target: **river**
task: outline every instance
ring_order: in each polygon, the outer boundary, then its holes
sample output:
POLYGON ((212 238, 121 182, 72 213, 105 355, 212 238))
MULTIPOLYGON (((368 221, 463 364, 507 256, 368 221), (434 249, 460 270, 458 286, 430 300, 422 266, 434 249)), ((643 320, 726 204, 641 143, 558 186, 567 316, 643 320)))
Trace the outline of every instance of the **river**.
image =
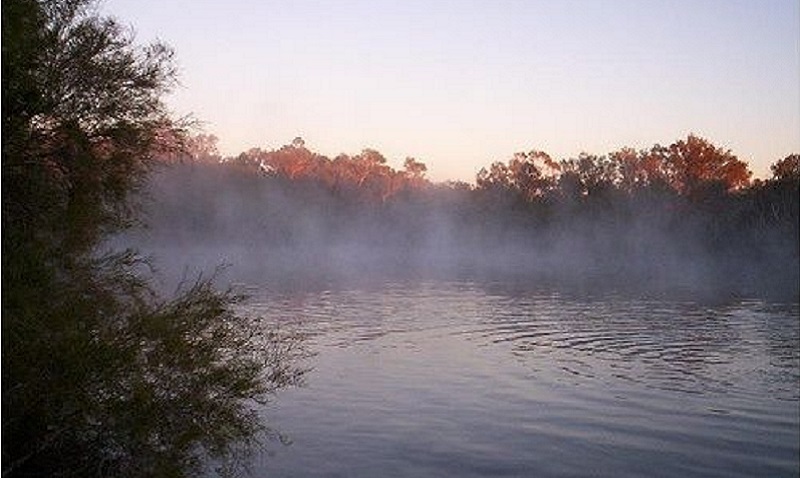
POLYGON ((400 280, 355 284, 327 283, 247 286, 250 297, 242 312, 262 316, 269 322, 305 332, 311 353, 305 386, 284 391, 262 410, 264 418, 286 443, 270 440, 252 463, 254 476, 300 477, 543 476, 746 476, 797 477, 800 469, 800 310, 797 303, 776 303, 758 299, 631 294, 547 287, 526 281, 400 280))

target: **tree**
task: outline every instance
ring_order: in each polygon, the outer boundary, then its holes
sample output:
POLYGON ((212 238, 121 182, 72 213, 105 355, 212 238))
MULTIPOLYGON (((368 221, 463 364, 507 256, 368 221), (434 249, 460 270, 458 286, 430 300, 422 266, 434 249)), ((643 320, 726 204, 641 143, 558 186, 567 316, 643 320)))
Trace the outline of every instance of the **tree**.
POLYGON ((195 473, 207 457, 226 459, 255 437, 262 424, 247 404, 299 379, 301 371, 288 365, 297 342, 267 334, 256 321, 231 313, 236 295, 217 291, 207 279, 191 283, 175 298, 167 301, 149 285, 147 264, 132 251, 104 253, 100 245, 109 235, 132 225, 136 221, 134 193, 144 185, 153 158, 181 146, 184 125, 169 118, 160 97, 175 83, 171 49, 158 43, 137 48, 131 35, 114 20, 97 16, 89 0, 8 0, 2 7, 2 183, 2 340, 3 474, 11 476, 46 475, 181 476, 195 473))
POLYGON ((560 169, 560 165, 551 159, 548 154, 537 150, 533 150, 527 153, 517 153, 505 164, 501 162, 496 162, 491 165, 489 170, 483 168, 479 171, 476 181, 479 190, 492 191, 496 194, 502 192, 510 192, 516 195, 525 202, 531 202, 544 197, 551 191, 555 183, 557 173, 560 169))
POLYGON ((660 159, 667 170, 668 181, 673 188, 680 193, 690 197, 701 193, 708 188, 717 185, 722 187, 724 191, 732 191, 748 186, 751 175, 746 163, 740 160, 728 150, 716 147, 706 139, 690 134, 686 140, 680 140, 667 147, 656 146, 651 150, 652 154, 660 159))
POLYGON ((215 135, 209 134, 199 134, 188 138, 185 142, 184 150, 192 160, 198 162, 215 164, 220 162, 222 158, 218 149, 218 139, 215 135))
POLYGON ((404 173, 406 177, 410 180, 415 181, 424 181, 427 170, 427 166, 423 163, 411 157, 407 157, 404 162, 404 173))
POLYGON ((489 169, 483 168, 477 173, 476 183, 479 189, 485 190, 500 189, 510 189, 511 185, 511 180, 508 167, 502 162, 496 161, 491 164, 489 169))
POLYGON ((612 189, 619 181, 618 163, 603 156, 598 156, 581 153, 578 158, 561 161, 560 168, 559 187, 562 193, 570 197, 592 196, 612 189))
POLYGON ((792 154, 777 162, 770 167, 773 174, 773 179, 776 181, 782 181, 800 183, 800 154, 792 154))
POLYGON ((298 137, 293 140, 291 145, 285 145, 278 150, 265 154, 265 162, 273 168, 280 174, 291 180, 297 179, 305 176, 315 169, 316 156, 307 149, 304 142, 301 138, 298 137))
POLYGON ((798 252, 797 246, 800 235, 800 154, 792 154, 775 163, 770 167, 774 177, 755 188, 755 196, 758 200, 760 208, 759 218, 765 223, 780 224, 790 232, 787 236, 793 238, 794 252, 798 252))
POLYGON ((609 157, 617 172, 619 188, 625 192, 631 194, 653 187, 662 187, 666 185, 667 179, 667 172, 660 157, 645 150, 638 152, 632 148, 622 148, 621 150, 611 153, 609 157))

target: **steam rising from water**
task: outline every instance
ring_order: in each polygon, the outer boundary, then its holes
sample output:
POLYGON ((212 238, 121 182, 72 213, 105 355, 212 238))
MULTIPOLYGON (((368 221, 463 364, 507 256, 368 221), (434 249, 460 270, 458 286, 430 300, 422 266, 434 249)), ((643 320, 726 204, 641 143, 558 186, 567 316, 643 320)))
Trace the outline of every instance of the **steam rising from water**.
POLYGON ((241 178, 225 176, 213 167, 189 163, 161 172, 154 178, 148 205, 150 227, 126 239, 156 257, 157 268, 171 281, 200 271, 209 272, 222 263, 229 266, 224 275, 233 281, 260 282, 271 280, 362 280, 390 276, 490 276, 528 278, 532 280, 589 287, 765 294, 795 297, 799 288, 797 242, 785 229, 746 228, 736 237, 720 237, 728 231, 714 222, 714 215, 699 215, 682 205, 643 200, 613 203, 603 210, 589 210, 562 204, 547 208, 546 218, 511 205, 476 199, 476 194, 442 187, 414 196, 387 202, 364 203, 312 183, 260 177, 241 178))

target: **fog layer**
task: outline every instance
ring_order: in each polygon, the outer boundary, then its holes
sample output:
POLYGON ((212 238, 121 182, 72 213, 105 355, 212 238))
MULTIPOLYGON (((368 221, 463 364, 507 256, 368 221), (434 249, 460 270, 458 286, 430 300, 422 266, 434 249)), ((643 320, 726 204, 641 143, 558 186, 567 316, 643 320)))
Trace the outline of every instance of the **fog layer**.
MULTIPOLYGON (((408 159, 404 171, 394 171, 377 152, 368 150, 358 156, 329 159, 311 153, 300 142, 273 152, 253 150, 236 158, 221 158, 207 153, 160 168, 152 179, 147 205, 149 227, 129 239, 156 258, 156 265, 171 278, 225 264, 231 280, 252 282, 326 277, 362 280, 396 274, 428 276, 515 276, 546 283, 573 283, 600 287, 723 291, 732 294, 770 294, 796 298, 798 290, 798 196, 796 164, 777 164, 773 180, 750 183, 747 168, 730 154, 711 147, 720 157, 709 176, 680 174, 667 148, 623 155, 624 151, 601 157, 587 155, 558 163, 538 151, 517 155, 507 163, 496 163, 478 175, 476 187, 461 183, 433 184, 424 179, 424 164, 408 159), (652 167, 654 151, 663 151, 659 168, 652 167)), ((685 146, 693 142, 705 140, 690 136, 685 146)))

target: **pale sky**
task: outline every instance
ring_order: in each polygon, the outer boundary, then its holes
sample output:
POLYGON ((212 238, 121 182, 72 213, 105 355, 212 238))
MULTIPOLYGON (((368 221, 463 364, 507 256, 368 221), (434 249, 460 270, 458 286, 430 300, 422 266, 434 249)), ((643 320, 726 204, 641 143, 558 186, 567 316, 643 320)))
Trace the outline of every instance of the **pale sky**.
POLYGON ((656 143, 669 144, 693 132, 747 160, 757 177, 768 177, 770 164, 800 150, 800 0, 567 0, 403 1, 105 0, 100 9, 134 28, 141 44, 158 38, 175 48, 182 86, 167 99, 176 114, 191 113, 205 123, 205 131, 219 136, 222 153, 235 154, 253 147, 278 148, 300 135, 310 149, 330 157, 342 153, 355 154, 366 148, 378 149, 398 169, 407 155, 425 162, 432 180, 458 179, 473 182, 478 170, 494 161, 509 159, 516 151, 542 150, 561 160, 583 152, 605 154, 625 146, 648 148, 656 143))

